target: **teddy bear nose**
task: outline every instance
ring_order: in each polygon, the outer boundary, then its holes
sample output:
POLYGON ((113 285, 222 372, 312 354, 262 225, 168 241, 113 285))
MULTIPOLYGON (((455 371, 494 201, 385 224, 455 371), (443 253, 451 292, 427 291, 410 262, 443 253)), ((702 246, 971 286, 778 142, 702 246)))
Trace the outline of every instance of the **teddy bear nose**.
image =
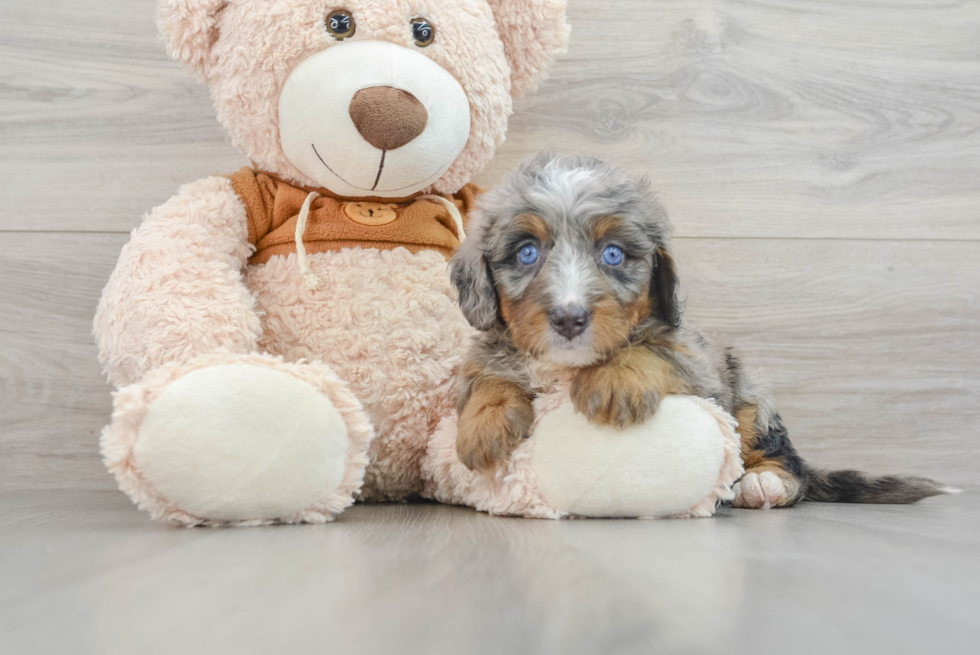
POLYGON ((392 150, 403 146, 415 139, 423 132, 427 124, 428 114, 422 102, 409 92, 396 88, 384 86, 375 86, 358 91, 352 99, 349 110, 350 116, 358 131, 368 143, 381 150, 392 150))

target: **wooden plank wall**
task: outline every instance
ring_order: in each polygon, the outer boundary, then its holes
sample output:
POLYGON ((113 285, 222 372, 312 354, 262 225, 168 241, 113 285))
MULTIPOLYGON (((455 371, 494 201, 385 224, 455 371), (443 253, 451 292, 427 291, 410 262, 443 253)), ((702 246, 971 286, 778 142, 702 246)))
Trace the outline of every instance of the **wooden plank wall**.
MULTIPOLYGON (((742 343, 749 361, 767 369, 799 449, 816 463, 924 473, 957 484, 980 483, 980 41, 980 0, 657 0, 569 0, 574 33, 570 51, 538 94, 518 101, 508 143, 478 181, 491 184, 521 158, 547 146, 604 157, 650 176, 673 215, 689 317, 742 343)), ((3 0, 0 11, 0 488, 114 488, 97 457, 97 436, 110 414, 110 390, 101 377, 89 329, 95 304, 123 243, 143 212, 167 199, 181 183, 244 164, 217 125, 206 90, 168 59, 156 34, 152 0, 3 0)))

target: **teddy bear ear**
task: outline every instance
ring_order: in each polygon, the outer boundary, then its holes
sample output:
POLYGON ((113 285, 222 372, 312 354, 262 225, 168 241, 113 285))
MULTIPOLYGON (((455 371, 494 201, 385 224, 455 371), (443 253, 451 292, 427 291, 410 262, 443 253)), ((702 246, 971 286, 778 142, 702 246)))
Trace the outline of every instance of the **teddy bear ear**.
POLYGON ((506 56, 510 63, 512 85, 511 94, 515 97, 534 90, 545 77, 547 68, 557 55, 566 52, 570 30, 566 20, 566 0, 488 0, 495 18, 497 28, 503 42, 506 56))
POLYGON ((212 45, 217 37, 217 14, 228 4, 227 0, 161 0, 158 7, 158 20, 161 32, 166 40, 168 53, 175 59, 182 62, 199 75, 204 76, 207 70, 207 63, 212 45))

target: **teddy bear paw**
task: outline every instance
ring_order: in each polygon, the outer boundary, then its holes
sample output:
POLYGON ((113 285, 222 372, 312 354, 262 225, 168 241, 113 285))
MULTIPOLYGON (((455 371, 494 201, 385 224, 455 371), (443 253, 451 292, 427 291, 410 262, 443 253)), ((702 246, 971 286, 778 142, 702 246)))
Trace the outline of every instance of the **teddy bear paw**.
POLYGON ((107 462, 122 484, 124 490, 155 516, 195 524, 205 523, 320 522, 330 519, 352 502, 362 480, 372 430, 363 412, 344 385, 325 366, 287 364, 255 355, 256 363, 241 361, 201 367, 176 375, 173 367, 119 392, 114 420, 102 439, 107 462))

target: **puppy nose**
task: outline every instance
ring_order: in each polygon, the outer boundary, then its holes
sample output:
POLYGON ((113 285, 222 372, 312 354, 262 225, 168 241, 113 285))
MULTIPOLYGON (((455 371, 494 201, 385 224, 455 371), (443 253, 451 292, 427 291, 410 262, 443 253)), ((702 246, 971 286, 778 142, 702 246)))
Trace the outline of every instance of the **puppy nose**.
POLYGON ((349 114, 358 131, 368 143, 381 150, 391 150, 404 146, 422 134, 427 124, 428 114, 422 102, 409 92, 396 88, 384 86, 377 86, 364 89, 357 92, 350 103, 349 114))
POLYGON ((590 320, 590 314, 584 307, 564 307, 552 311, 549 317, 552 328, 559 334, 570 340, 581 334, 588 327, 590 320))

